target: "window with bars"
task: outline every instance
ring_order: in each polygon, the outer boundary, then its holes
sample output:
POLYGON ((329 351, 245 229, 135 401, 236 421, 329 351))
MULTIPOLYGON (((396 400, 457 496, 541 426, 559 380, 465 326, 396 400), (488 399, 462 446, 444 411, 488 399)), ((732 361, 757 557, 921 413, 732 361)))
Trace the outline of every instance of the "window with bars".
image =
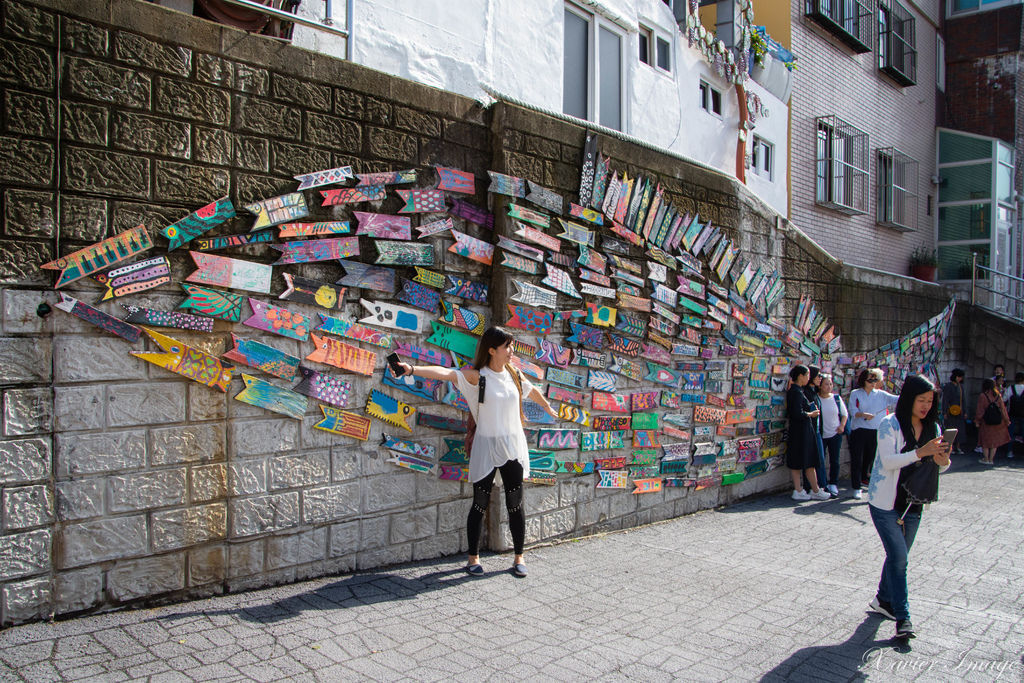
POLYGON ((868 213, 868 134, 834 115, 816 118, 816 203, 835 210, 852 215, 868 213))
POLYGON ((868 0, 804 0, 804 15, 821 26, 857 53, 869 52, 871 48, 870 43, 872 35, 869 4, 868 0))
POLYGON ((894 0, 882 1, 878 5, 878 57, 879 69, 904 86, 914 85, 916 81, 917 56, 915 31, 916 25, 915 20, 908 10, 894 0))
POLYGON ((894 147, 877 149, 877 173, 876 222, 880 225, 904 231, 916 231, 918 214, 918 197, 917 192, 919 164, 916 160, 894 147))

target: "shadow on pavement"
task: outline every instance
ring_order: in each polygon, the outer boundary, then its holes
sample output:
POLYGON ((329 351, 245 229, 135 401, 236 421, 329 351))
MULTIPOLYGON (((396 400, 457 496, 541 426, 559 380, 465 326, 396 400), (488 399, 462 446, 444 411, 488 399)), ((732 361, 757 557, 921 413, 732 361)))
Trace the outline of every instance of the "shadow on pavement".
POLYGON ((857 501, 847 495, 827 501, 812 501, 798 502, 791 499, 789 489, 783 494, 773 493, 757 499, 744 501, 716 509, 716 513, 730 514, 745 513, 755 510, 762 510, 786 508, 792 508, 793 514, 804 515, 825 513, 844 517, 860 525, 867 525, 865 521, 851 514, 851 508, 861 505, 866 504, 865 500, 857 501))
POLYGON ((893 653, 907 654, 913 651, 908 643, 891 639, 879 639, 876 634, 880 628, 891 627, 891 622, 876 614, 868 613, 846 641, 834 645, 809 647, 798 650, 763 675, 760 680, 764 682, 778 682, 796 679, 805 680, 833 680, 856 681, 867 680, 870 675, 898 669, 898 660, 892 657, 893 653))
MULTIPOLYGON (((207 616, 225 615, 260 624, 270 624, 290 619, 303 612, 350 608, 384 602, 415 599, 418 595, 510 574, 508 569, 492 569, 477 577, 468 575, 462 566, 432 571, 413 578, 399 574, 375 571, 350 575, 336 582, 320 586, 310 591, 286 597, 265 604, 249 605, 228 609, 201 611, 207 616)), ((183 611, 156 617, 155 621, 172 621, 196 617, 196 611, 183 611)), ((423 568, 452 564, 452 558, 439 558, 417 564, 423 568)), ((487 567, 487 555, 482 555, 482 561, 487 567)), ((416 569, 415 564, 408 569, 416 569)))

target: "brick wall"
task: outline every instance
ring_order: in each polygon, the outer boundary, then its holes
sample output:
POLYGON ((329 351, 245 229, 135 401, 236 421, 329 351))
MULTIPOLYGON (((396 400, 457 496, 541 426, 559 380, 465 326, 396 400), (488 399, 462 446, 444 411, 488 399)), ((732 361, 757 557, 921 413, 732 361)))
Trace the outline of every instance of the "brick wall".
MULTIPOLYGON (((239 382, 225 395, 129 357, 129 345, 59 311, 38 317, 37 305, 54 299, 51 276, 37 265, 142 222, 155 231, 225 193, 238 204, 292 190, 296 173, 352 163, 360 172, 446 164, 475 172, 482 184, 486 169, 521 175, 572 198, 577 188, 584 131, 576 125, 502 103, 486 110, 472 101, 131 0, 81 3, 41 0, 4 3, 0 39, 2 231, 0 242, 2 312, 0 342, 2 532, 0 536, 0 622, 9 623, 131 603, 196 596, 464 551, 468 487, 395 468, 375 446, 383 427, 376 421, 367 444, 312 429, 317 415, 295 421, 234 400, 239 382)), ((916 326, 945 298, 941 289, 839 265, 730 178, 616 138, 602 138, 602 150, 618 168, 657 175, 679 208, 697 211, 727 230, 747 254, 777 265, 788 282, 781 311, 790 316, 800 292, 808 292, 834 315, 847 339, 871 349, 916 326)), ((555 487, 527 487, 528 537, 531 542, 625 527, 674 516, 786 485, 781 469, 727 488, 677 489, 642 496, 594 489, 592 479, 563 479, 555 487)), ((298 354, 299 345, 219 322, 212 335, 174 335, 214 355, 225 352, 232 330, 298 354)), ((451 239, 434 239, 437 269, 485 277, 487 273, 446 251, 451 239)), ((169 311, 182 300, 178 288, 168 286, 131 299, 133 303, 169 311)), ((491 548, 507 547, 503 506, 494 495, 489 523, 491 548)), ((338 278, 331 265, 313 264, 292 271, 326 281, 338 278)), ((84 279, 68 290, 91 304, 100 291, 84 279)), ((173 280, 180 281, 192 270, 186 255, 174 253, 173 280)), ((509 278, 495 276, 492 308, 501 309, 509 278)), ((356 381, 351 406, 362 406, 373 381, 356 381)), ((442 447, 443 432, 418 429, 415 439, 442 447)), ((494 199, 498 233, 509 234, 501 200, 494 199)), ((231 254, 261 260, 267 253, 248 246, 231 254)), ((394 213, 398 200, 390 198, 378 210, 394 213)), ((477 236, 486 234, 460 221, 456 225, 477 236)))
MULTIPOLYGON (((877 46, 867 53, 856 54, 803 15, 804 2, 791 2, 792 50, 799 57, 790 109, 791 220, 833 256, 845 262, 906 275, 911 252, 920 245, 934 246, 935 209, 928 215, 928 197, 937 194, 929 179, 935 174, 935 99, 936 89, 935 16, 923 16, 915 5, 905 5, 916 20, 917 85, 902 87, 878 70, 877 46), (834 115, 869 135, 869 175, 866 215, 850 216, 816 204, 816 117, 834 115), (918 196, 918 218, 915 232, 905 233, 876 225, 877 149, 894 146, 920 163, 914 188, 918 196)), ((877 18, 869 13, 869 44, 875 42, 877 18)))

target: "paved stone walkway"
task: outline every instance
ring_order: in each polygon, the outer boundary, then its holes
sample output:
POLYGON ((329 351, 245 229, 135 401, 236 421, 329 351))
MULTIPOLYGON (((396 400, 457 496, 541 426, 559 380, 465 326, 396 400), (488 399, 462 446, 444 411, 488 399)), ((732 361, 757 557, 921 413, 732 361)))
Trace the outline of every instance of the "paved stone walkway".
POLYGON ((890 641, 894 625, 866 612, 882 563, 882 552, 864 503, 852 499, 796 504, 780 494, 639 529, 535 549, 527 554, 531 576, 519 581, 506 571, 511 556, 485 556, 486 576, 472 579, 460 571, 461 557, 175 605, 17 627, 0 633, 0 681, 143 680, 155 681, 227 680, 616 680, 671 681, 1024 680, 1024 461, 988 469, 963 457, 943 479, 941 501, 927 510, 911 558, 911 607, 919 637, 903 648, 890 641))

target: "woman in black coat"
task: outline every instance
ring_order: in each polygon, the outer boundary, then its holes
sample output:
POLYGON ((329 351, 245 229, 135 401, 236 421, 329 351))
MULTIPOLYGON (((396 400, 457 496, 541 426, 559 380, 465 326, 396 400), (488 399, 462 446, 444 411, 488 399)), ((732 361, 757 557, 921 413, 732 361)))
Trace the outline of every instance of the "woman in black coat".
POLYGON ((828 500, 831 496, 819 487, 815 470, 818 460, 818 455, 815 425, 820 412, 809 401, 804 390, 809 381, 809 367, 802 365, 796 365, 790 371, 791 385, 787 393, 787 413, 789 420, 789 433, 786 456, 786 464, 790 468, 794 489, 791 497, 796 501, 814 500, 828 500), (806 493, 801 484, 801 471, 805 475, 813 490, 810 494, 806 493))

